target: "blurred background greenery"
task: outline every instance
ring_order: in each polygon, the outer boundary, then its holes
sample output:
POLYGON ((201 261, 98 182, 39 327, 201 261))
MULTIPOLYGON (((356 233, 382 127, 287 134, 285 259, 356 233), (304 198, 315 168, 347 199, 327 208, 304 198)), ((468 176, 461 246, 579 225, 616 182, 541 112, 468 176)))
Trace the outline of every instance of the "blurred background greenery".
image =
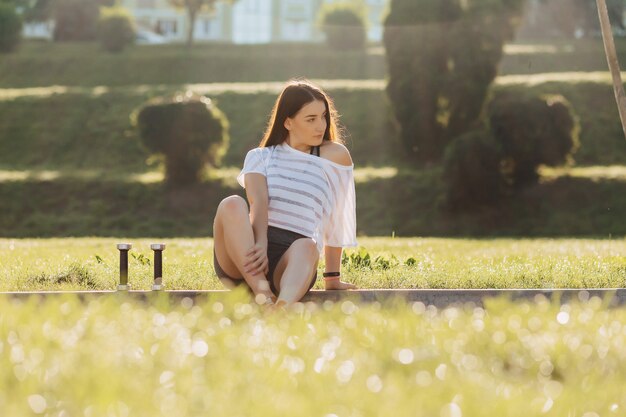
MULTIPOLYGON (((242 191, 233 180, 247 151, 258 144, 281 83, 292 77, 309 77, 327 89, 336 103, 356 167, 358 228, 361 235, 502 236, 618 236, 626 234, 626 147, 615 103, 592 1, 471 1, 311 2, 302 20, 309 22, 309 39, 304 40, 283 28, 270 11, 269 41, 238 38, 236 14, 248 10, 247 0, 235 2, 205 2, 195 11, 198 26, 205 21, 232 22, 206 38, 201 31, 187 32, 190 9, 175 2, 47 1, 2 0, 3 8, 14 10, 25 26, 14 46, 0 57, 0 234, 13 237, 58 236, 210 236, 212 216, 221 198, 242 191), (165 155, 150 154, 130 116, 152 100, 189 90, 204 95, 223 113, 228 124, 221 158, 209 158, 197 181, 169 187, 164 168, 165 155), (489 107, 497 97, 558 97, 566 102, 574 124, 572 148, 565 149, 556 164, 537 157, 529 164, 532 180, 517 187, 506 166, 524 164, 520 157, 511 154, 513 119, 504 120, 505 132, 492 138, 493 113, 489 107), (395 94, 391 86, 404 83, 401 91, 413 97, 420 97, 419 79, 453 87, 433 93, 435 133, 425 135, 417 123, 427 108, 395 94), (147 44, 139 37, 148 19, 144 9, 169 10, 179 23, 175 31, 162 29, 159 40, 147 44), (420 28, 427 24, 437 28, 437 49, 423 40, 399 49, 389 45, 400 27, 420 28), (473 150, 471 139, 452 157, 456 137, 478 129, 493 154, 496 168, 489 170, 473 150), (136 37, 121 39, 122 47, 106 45, 105 41, 122 30, 124 18, 136 37), (332 30, 344 28, 354 41, 346 46, 333 43, 332 30), (481 45, 440 57, 445 45, 470 45, 473 38, 481 45), (57 23, 41 39, 32 39, 36 27, 52 20, 57 23), (490 27, 476 23, 507 15, 507 26, 490 27), (461 114, 465 121, 451 126, 462 103, 476 115, 461 114), (83 9, 80 20, 69 12, 83 9), (111 30, 102 22, 115 20, 111 30), (402 106, 412 108, 406 118, 402 106), (441 59, 446 70, 436 70, 441 59), (450 34, 441 29, 453 24, 450 34), (353 36, 358 27, 363 36, 353 36)), ((626 61, 626 42, 623 38, 623 1, 610 1, 619 58, 626 61)), ((551 147, 554 134, 516 139, 521 144, 535 143, 534 154, 551 147)), ((513 114, 524 112, 513 106, 513 114)))

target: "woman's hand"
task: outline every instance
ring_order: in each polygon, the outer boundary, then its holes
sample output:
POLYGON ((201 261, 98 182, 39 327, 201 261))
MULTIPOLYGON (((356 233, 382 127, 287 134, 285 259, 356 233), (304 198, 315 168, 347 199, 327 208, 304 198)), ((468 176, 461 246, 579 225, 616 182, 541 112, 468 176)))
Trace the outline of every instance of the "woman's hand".
POLYGON ((327 280, 326 279, 324 283, 325 285, 325 290, 350 290, 357 289, 356 285, 349 283, 341 281, 340 277, 337 277, 337 279, 327 280))
POLYGON ((253 275, 258 275, 260 274, 267 275, 269 271, 269 265, 267 255, 267 242, 258 242, 245 254, 244 271, 253 275))

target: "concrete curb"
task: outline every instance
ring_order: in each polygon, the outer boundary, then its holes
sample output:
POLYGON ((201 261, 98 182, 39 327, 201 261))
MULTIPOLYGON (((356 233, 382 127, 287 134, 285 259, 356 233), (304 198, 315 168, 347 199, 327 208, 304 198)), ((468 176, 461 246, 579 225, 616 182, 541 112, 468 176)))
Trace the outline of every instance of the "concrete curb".
MULTIPOLYGON (((501 297, 513 300, 521 300, 536 301, 540 299, 557 300, 562 303, 573 301, 586 301, 593 297, 597 297, 603 300, 608 306, 620 306, 626 304, 626 289, 618 288, 609 289, 389 289, 337 291, 312 290, 303 298, 302 302, 310 302, 322 303, 326 301, 337 302, 347 300, 362 302, 378 302, 382 303, 395 301, 414 302, 420 302, 438 307, 470 303, 482 307, 484 299, 501 297)), ((81 291, 71 292, 67 291, 33 292, 0 292, 0 297, 5 297, 17 299, 26 299, 32 297, 47 297, 74 294, 82 298, 104 295, 130 296, 147 301, 153 298, 165 295, 174 299, 181 299, 187 297, 195 300, 212 296, 218 296, 228 294, 229 290, 208 290, 202 291, 174 290, 172 291, 81 291)))

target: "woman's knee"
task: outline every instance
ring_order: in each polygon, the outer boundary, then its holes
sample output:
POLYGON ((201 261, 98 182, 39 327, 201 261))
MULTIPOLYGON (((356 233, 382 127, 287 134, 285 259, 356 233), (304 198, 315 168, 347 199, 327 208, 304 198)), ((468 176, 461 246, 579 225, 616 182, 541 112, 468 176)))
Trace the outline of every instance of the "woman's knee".
POLYGON ((309 238, 297 239, 293 244, 295 250, 298 256, 305 257, 308 261, 314 262, 318 260, 319 254, 316 243, 311 239, 309 238))
POLYGON ((218 206, 217 212, 217 216, 237 217, 248 214, 248 207, 246 201, 240 196, 236 195, 232 195, 222 200, 218 206))

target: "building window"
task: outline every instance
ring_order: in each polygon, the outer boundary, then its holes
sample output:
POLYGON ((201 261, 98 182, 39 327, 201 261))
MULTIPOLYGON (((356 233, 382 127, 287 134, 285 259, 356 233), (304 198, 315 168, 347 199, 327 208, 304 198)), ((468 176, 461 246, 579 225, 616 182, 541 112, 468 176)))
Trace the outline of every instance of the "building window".
POLYGON ((165 35, 173 35, 177 34, 177 20, 173 20, 169 19, 171 20, 158 20, 157 23, 157 27, 155 31, 158 33, 165 35))
POLYGON ((233 41, 236 43, 265 43, 271 41, 272 31, 272 2, 265 0, 241 0, 235 3, 233 10, 233 41))
POLYGON ((215 17, 201 17, 195 22, 194 29, 194 36, 199 40, 212 40, 219 39, 221 36, 221 23, 219 19, 215 17))

